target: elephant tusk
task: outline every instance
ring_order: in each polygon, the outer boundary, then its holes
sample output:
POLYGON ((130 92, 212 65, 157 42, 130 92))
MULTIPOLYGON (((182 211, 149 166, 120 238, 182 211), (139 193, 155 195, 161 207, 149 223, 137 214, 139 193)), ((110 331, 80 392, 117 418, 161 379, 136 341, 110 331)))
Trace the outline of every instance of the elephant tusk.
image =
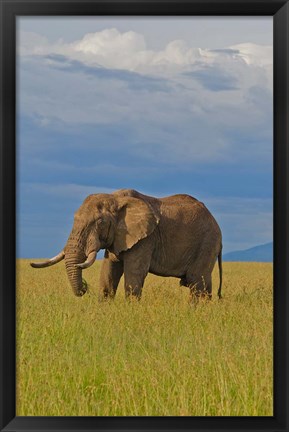
POLYGON ((90 267, 94 262, 96 258, 97 252, 95 251, 91 251, 93 252, 90 252, 85 262, 78 264, 75 265, 75 267, 83 269, 90 267))
POLYGON ((34 268, 42 268, 46 267, 51 266, 59 262, 64 259, 65 255, 64 251, 62 250, 59 254, 52 258, 47 261, 38 263, 30 263, 30 265, 34 268))

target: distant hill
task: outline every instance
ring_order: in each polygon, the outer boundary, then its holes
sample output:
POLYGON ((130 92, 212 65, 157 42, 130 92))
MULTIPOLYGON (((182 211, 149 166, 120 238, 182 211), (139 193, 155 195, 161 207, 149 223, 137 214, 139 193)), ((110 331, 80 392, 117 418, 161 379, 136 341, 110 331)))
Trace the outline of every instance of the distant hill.
POLYGON ((259 245, 245 250, 235 251, 228 253, 223 255, 223 261, 239 261, 243 262, 247 261, 256 262, 273 262, 273 242, 262 245, 259 245))

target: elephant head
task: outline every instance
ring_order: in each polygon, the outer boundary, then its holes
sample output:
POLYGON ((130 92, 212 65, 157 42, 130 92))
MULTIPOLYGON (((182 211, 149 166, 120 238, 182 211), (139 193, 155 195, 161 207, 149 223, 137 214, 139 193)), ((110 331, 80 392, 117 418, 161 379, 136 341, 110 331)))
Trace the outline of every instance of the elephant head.
POLYGON ((140 240, 148 236, 152 233, 159 221, 158 215, 151 205, 140 199, 127 196, 124 197, 111 194, 94 194, 87 197, 75 214, 73 227, 64 249, 55 257, 45 262, 39 263, 31 263, 32 266, 39 268, 53 265, 64 259, 67 273, 73 291, 76 296, 82 296, 87 291, 87 286, 82 279, 82 270, 89 267, 93 264, 100 249, 108 249, 118 256, 122 252, 128 250, 140 240))

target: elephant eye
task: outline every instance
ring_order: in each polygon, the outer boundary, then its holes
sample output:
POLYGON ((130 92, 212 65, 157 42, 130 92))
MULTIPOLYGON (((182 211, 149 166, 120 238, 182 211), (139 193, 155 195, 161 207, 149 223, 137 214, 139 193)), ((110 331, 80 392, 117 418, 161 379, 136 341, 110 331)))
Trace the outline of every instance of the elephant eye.
POLYGON ((104 223, 104 219, 101 217, 99 218, 98 218, 96 222, 98 226, 99 225, 102 225, 104 223))

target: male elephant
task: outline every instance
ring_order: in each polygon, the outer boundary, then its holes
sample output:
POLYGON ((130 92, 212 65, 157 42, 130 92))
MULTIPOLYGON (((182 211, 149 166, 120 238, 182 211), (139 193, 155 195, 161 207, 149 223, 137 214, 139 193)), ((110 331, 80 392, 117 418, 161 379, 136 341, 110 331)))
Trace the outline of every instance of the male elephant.
POLYGON ((219 266, 220 281, 218 296, 221 297, 222 274, 222 240, 221 231, 216 221, 204 204, 191 196, 182 194, 161 198, 156 198, 144 195, 134 190, 125 189, 109 194, 94 194, 87 197, 75 214, 73 227, 65 247, 56 257, 41 263, 31 263, 32 267, 44 267, 52 265, 64 259, 69 280, 75 295, 82 296, 88 289, 82 278, 82 270, 93 264, 100 249, 105 249, 105 256, 102 264, 100 278, 100 297, 114 297, 120 278, 124 273, 125 295, 140 298, 145 278, 148 272, 162 276, 170 276, 180 278, 180 284, 190 288, 192 295, 211 297, 212 287, 211 275, 217 258, 219 266))

